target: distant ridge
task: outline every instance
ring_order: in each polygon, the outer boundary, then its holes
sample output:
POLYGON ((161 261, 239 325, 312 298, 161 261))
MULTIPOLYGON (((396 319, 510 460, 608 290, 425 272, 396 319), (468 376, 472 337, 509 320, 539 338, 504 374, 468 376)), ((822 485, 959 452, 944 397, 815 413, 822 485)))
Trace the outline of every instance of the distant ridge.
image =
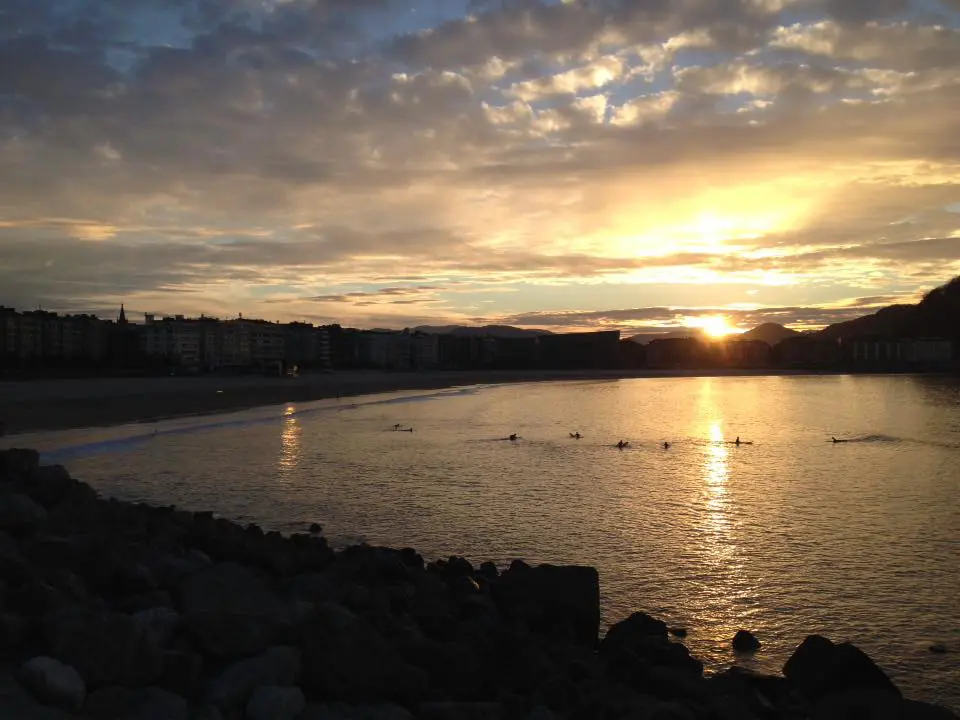
POLYGON ((758 340, 767 343, 772 347, 787 338, 799 335, 800 333, 777 323, 764 323, 740 335, 738 339, 745 340, 758 340))
POLYGON ((639 344, 646 344, 654 340, 673 339, 695 338, 699 339, 704 337, 703 331, 698 328, 686 328, 666 333, 654 333, 640 334, 629 337, 628 339, 639 344))
POLYGON ((497 337, 506 338, 529 337, 552 334, 549 330, 537 329, 526 329, 503 325, 469 326, 450 325, 448 326, 418 326, 413 330, 429 334, 437 334, 480 337, 497 337))
POLYGON ((863 317, 831 325, 815 334, 819 338, 833 340, 861 336, 904 337, 946 337, 960 342, 960 275, 947 283, 928 292, 918 304, 895 304, 863 317))

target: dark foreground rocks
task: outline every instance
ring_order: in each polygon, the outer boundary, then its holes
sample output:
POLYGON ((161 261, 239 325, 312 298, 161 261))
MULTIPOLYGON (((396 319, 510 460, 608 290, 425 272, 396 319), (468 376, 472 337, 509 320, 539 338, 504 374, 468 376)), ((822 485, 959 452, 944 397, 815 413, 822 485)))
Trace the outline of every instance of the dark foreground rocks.
MULTIPOLYGON (((514 563, 502 572, 489 562, 475 568, 462 557, 427 563, 415 551, 359 546, 333 553, 317 530, 289 538, 198 513, 105 500, 59 467, 40 467, 36 452, 0 451, 0 718, 163 720, 620 720, 932 719, 956 717, 941 708, 905 700, 889 678, 859 649, 812 635, 802 643, 779 676, 761 676, 736 668, 710 677, 663 622, 639 612, 613 626, 600 642, 599 583, 595 569, 514 563)), ((737 642, 746 651, 760 647, 750 635, 737 642)))

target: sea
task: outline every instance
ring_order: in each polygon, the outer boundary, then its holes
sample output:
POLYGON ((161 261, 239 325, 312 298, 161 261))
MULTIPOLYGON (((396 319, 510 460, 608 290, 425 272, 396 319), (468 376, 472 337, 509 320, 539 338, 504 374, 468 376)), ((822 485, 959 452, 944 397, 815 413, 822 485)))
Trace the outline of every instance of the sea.
POLYGON ((229 414, 114 427, 17 436, 15 444, 40 448, 46 461, 62 463, 105 495, 190 509, 211 509, 224 517, 286 532, 301 532, 317 521, 332 544, 366 543, 418 549, 429 559, 461 554, 472 561, 578 563, 599 568, 604 626, 642 610, 688 631, 686 645, 713 672, 734 664, 777 673, 796 646, 811 632, 854 643, 875 659, 908 696, 960 710, 960 381, 945 376, 813 376, 656 378, 488 385, 395 393, 268 407, 229 414), (733 653, 730 640, 739 628, 754 632, 763 645, 751 658, 733 653), (935 643, 947 647, 947 654, 929 651, 935 643))

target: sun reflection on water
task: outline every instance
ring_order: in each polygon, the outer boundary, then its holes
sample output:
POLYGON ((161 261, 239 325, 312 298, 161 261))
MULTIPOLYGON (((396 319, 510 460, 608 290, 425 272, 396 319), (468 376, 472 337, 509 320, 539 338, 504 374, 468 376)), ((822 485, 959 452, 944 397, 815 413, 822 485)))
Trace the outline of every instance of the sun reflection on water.
POLYGON ((278 463, 281 471, 290 471, 296 469, 300 460, 302 426, 300 424, 296 415, 296 406, 290 405, 285 409, 281 437, 281 450, 278 463))

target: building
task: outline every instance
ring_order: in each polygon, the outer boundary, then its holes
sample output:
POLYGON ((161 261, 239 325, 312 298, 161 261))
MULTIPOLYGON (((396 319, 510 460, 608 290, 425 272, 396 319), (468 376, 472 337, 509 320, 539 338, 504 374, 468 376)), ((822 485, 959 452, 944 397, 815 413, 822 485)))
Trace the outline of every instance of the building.
POLYGON ((768 367, 771 363, 771 346, 765 342, 758 340, 740 340, 735 339, 714 342, 714 357, 719 367, 730 368, 761 368, 768 367))
POLYGON ((650 341, 646 346, 647 367, 664 369, 675 368, 701 368, 707 364, 707 354, 703 343, 693 338, 663 338, 650 341))
POLYGON ((782 340, 774 346, 772 355, 774 363, 781 367, 799 369, 826 369, 838 367, 842 361, 841 344, 834 340, 826 340, 805 336, 793 336, 782 340))
POLYGON ((944 370, 952 368, 955 364, 954 344, 951 340, 944 338, 912 338, 904 341, 903 359, 908 368, 915 370, 944 370))
POLYGON ((620 367, 620 330, 608 331, 540 335, 535 338, 538 350, 538 366, 542 368, 561 369, 610 369, 620 367))

